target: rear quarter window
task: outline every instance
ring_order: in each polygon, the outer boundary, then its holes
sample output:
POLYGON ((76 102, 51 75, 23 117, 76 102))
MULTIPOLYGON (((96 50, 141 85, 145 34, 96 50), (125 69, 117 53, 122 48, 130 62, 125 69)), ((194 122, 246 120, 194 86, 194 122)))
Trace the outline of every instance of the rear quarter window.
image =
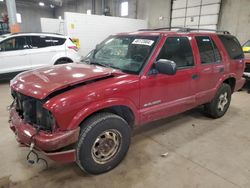
POLYGON ((51 39, 55 47, 56 46, 63 45, 65 43, 66 39, 64 38, 51 37, 51 39))
POLYGON ((243 53, 242 48, 239 42, 236 38, 236 37, 228 35, 229 36, 225 35, 218 35, 218 36, 225 48, 230 58, 231 59, 235 60, 244 58, 244 54, 243 53))

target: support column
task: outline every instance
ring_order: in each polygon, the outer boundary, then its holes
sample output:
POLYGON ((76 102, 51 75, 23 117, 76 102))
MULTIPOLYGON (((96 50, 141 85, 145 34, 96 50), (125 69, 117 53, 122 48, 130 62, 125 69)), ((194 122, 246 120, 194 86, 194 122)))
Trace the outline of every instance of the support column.
POLYGON ((16 4, 15 0, 7 0, 6 3, 8 14, 9 20, 10 32, 13 33, 20 32, 20 30, 19 26, 17 22, 16 13, 16 4))

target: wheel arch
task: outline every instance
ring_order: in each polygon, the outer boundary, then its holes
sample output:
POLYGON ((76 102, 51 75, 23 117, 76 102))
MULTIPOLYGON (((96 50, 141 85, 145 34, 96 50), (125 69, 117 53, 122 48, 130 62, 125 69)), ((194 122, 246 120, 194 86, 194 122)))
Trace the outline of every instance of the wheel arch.
POLYGON ((101 101, 90 104, 90 106, 87 106, 80 111, 75 115, 73 119, 70 123, 68 127, 70 129, 83 125, 81 124, 88 119, 90 117, 97 113, 104 112, 109 112, 118 115, 128 122, 128 124, 132 127, 139 122, 139 116, 137 111, 135 107, 131 101, 122 99, 121 100, 117 99, 111 99, 109 100, 101 101))
POLYGON ((132 128, 135 122, 135 116, 133 112, 128 106, 122 105, 116 105, 108 107, 101 109, 100 109, 92 113, 85 118, 81 123, 81 124, 89 118, 98 113, 107 112, 115 114, 123 118, 131 127, 132 128))
POLYGON ((217 91, 223 83, 224 83, 228 84, 231 88, 232 93, 234 92, 236 84, 236 80, 235 75, 224 75, 223 78, 222 76, 216 86, 216 90, 214 91, 217 91))
POLYGON ((226 79, 222 82, 228 84, 231 88, 232 94, 234 92, 236 83, 236 79, 234 77, 230 77, 226 79))
POLYGON ((70 63, 74 61, 68 57, 62 57, 58 58, 55 62, 54 65, 56 65, 61 64, 58 62, 63 61, 64 61, 64 60, 70 63))

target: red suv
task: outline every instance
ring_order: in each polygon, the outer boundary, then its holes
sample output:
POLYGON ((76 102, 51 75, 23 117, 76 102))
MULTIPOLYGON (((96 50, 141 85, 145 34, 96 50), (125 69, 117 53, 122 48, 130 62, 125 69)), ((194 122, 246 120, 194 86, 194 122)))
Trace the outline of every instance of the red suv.
POLYGON ((224 115, 228 109, 231 99, 231 94, 241 88, 246 80, 242 78, 244 67, 244 55, 238 40, 227 32, 202 32, 184 28, 174 31, 161 28, 128 33, 123 33, 111 36, 100 44, 80 63, 52 66, 22 73, 15 77, 11 82, 11 90, 14 101, 10 108, 10 127, 16 135, 17 141, 29 147, 31 151, 40 151, 53 160, 61 162, 69 162, 76 161, 81 169, 92 174, 98 174, 111 170, 120 163, 126 154, 130 144, 131 130, 136 126, 180 113, 203 104, 206 114, 213 118, 218 118, 224 115))

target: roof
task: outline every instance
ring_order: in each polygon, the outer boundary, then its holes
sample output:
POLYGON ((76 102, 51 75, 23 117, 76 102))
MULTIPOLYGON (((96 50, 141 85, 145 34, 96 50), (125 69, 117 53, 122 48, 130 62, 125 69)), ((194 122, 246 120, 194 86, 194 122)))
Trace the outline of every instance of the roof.
POLYGON ((39 36, 37 35, 41 36, 42 35, 47 36, 51 36, 60 37, 64 38, 66 36, 56 33, 42 32, 20 32, 18 33, 13 33, 9 35, 12 36, 25 36, 30 35, 39 36))

